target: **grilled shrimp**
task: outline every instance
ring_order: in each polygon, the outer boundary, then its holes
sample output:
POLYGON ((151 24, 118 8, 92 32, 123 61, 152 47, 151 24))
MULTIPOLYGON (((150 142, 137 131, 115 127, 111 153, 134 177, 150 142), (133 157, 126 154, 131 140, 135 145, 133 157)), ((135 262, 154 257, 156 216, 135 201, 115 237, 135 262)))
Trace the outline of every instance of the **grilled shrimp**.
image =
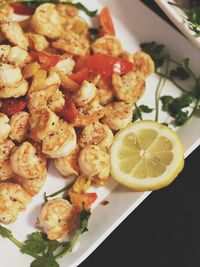
POLYGON ((46 169, 46 160, 42 154, 37 153, 37 149, 30 143, 29 142, 25 142, 13 149, 10 158, 11 167, 14 173, 21 177, 25 178, 26 179, 36 179, 40 177, 41 173, 44 173, 46 169))
POLYGON ((56 112, 60 112, 63 108, 65 104, 65 99, 63 94, 58 88, 57 91, 48 99, 47 106, 51 111, 56 112))
POLYGON ((61 119, 58 124, 53 131, 52 131, 47 135, 44 138, 42 144, 42 152, 51 158, 57 158, 64 157, 70 154, 76 147, 76 134, 74 128, 63 121, 61 119))
POLYGON ((75 127, 84 127, 99 120, 100 119, 104 116, 104 108, 100 105, 98 97, 95 97, 89 104, 84 107, 79 109, 79 117, 76 118, 76 119, 71 125, 75 127))
POLYGON ((56 198, 47 202, 42 208, 41 212, 38 219, 39 226, 42 228, 47 235, 49 240, 55 240, 61 237, 75 227, 74 212, 73 206, 71 205, 69 201, 60 198, 56 198))
POLYGON ((13 47, 12 47, 9 52, 8 57, 7 56, 8 63, 12 64, 16 66, 19 66, 21 69, 29 60, 29 55, 27 51, 17 46, 13 47))
POLYGON ((60 16, 64 17, 68 16, 69 17, 74 18, 78 15, 79 11, 76 7, 64 4, 60 4, 62 3, 56 5, 57 12, 58 11, 60 16))
POLYGON ((9 119, 4 113, 0 113, 0 130, 1 128, 0 133, 0 143, 4 141, 9 135, 10 131, 9 119))
POLYGON ((9 179, 14 177, 14 174, 11 168, 10 164, 10 160, 8 158, 7 160, 1 161, 0 162, 0 181, 9 179))
POLYGON ((32 113, 30 119, 30 127, 31 127, 29 136, 33 139, 36 140, 40 141, 47 137, 47 135, 48 135, 58 127, 59 118, 55 113, 50 110, 46 109, 42 109, 32 113))
POLYGON ((19 82, 22 80, 22 76, 21 69, 12 65, 4 63, 1 63, 0 66, 0 91, 5 88, 1 88, 3 87, 9 87, 14 86, 19 82))
POLYGON ((30 121, 30 114, 26 112, 22 111, 13 115, 10 120, 10 128, 11 126, 10 133, 10 138, 18 142, 23 142, 25 139, 28 132, 28 131, 30 124, 29 119, 30 121))
POLYGON ((1 5, 0 14, 0 21, 4 21, 6 19, 12 19, 14 12, 13 8, 9 5, 5 5, 2 7, 1 5))
POLYGON ((56 168, 60 173, 61 175, 65 177, 74 176, 78 176, 79 172, 78 159, 79 149, 78 147, 73 151, 68 155, 69 156, 59 158, 54 160, 54 163, 56 168))
POLYGON ((91 83, 85 80, 82 84, 80 88, 76 94, 76 95, 73 96, 73 100, 75 103, 77 107, 83 107, 90 103, 95 97, 97 92, 97 90, 93 83, 91 83))
POLYGON ((53 84, 49 86, 44 90, 42 90, 34 92, 29 95, 28 104, 28 108, 31 113, 35 112, 36 111, 42 110, 47 108, 47 104, 49 99, 55 94, 58 89, 58 84, 53 84))
POLYGON ((4 224, 8 224, 12 223, 17 219, 19 211, 24 211, 31 200, 31 197, 20 187, 22 186, 12 183, 1 183, 0 186, 0 222, 4 224))
POLYGON ((133 110, 133 106, 129 104, 122 102, 113 102, 105 106, 105 115, 103 119, 102 118, 103 123, 107 124, 109 127, 111 129, 115 131, 116 131, 125 127, 132 121, 133 110))
POLYGON ((19 23, 15 21, 7 20, 7 19, 0 24, 0 28, 2 32, 5 37, 10 43, 19 47, 23 49, 27 50, 29 43, 28 39, 22 29, 19 23))
POLYGON ((89 177, 93 177, 93 179, 96 183, 98 180, 98 184, 104 184, 104 182, 108 179, 110 171, 110 158, 108 154, 105 149, 102 149, 101 147, 93 145, 88 145, 81 151, 78 160, 80 169, 83 174, 89 177))
POLYGON ((73 73, 72 72, 75 65, 75 61, 71 58, 73 57, 67 57, 69 58, 65 58, 58 61, 60 62, 57 63, 55 67, 58 71, 62 71, 65 74, 73 73))
MULTIPOLYGON (((89 177, 82 175, 78 177, 72 187, 70 191, 71 193, 74 192, 78 194, 84 193, 87 192, 87 191, 89 188, 91 184, 91 179, 89 177)), ((69 194, 70 196, 70 193, 69 194)))
POLYGON ((17 98, 21 96, 23 96, 27 93, 29 86, 28 82, 24 79, 22 79, 14 85, 10 86, 4 86, 0 88, 0 98, 10 98, 12 97, 17 98))
POLYGON ((114 94, 112 89, 112 85, 110 81, 102 78, 98 81, 97 86, 97 93, 99 100, 99 101, 101 105, 105 105, 111 102, 112 102, 113 98, 114 98, 114 94))
POLYGON ((148 77, 155 71, 155 67, 154 63, 152 59, 149 55, 142 51, 137 51, 133 56, 133 63, 135 64, 136 70, 137 70, 141 73, 147 78, 148 77))
POLYGON ((97 145, 103 148, 108 149, 112 145, 113 141, 113 134, 109 127, 108 126, 97 121, 96 123, 90 124, 83 129, 79 142, 79 144, 81 147, 85 147, 87 145, 97 145))
POLYGON ((39 34, 46 36, 47 38, 54 39, 58 38, 61 36, 63 28, 62 27, 62 21, 56 9, 56 4, 46 3, 41 5, 40 5, 36 10, 31 19, 31 26, 34 31, 39 34))
POLYGON ((52 42, 51 46, 55 48, 73 55, 80 56, 84 56, 88 50, 89 48, 89 42, 87 38, 87 36, 77 34, 72 31, 68 30, 66 30, 60 39, 57 40, 53 42, 52 42))
POLYGON ((45 81, 44 86, 45 88, 50 86, 52 85, 56 86, 54 85, 57 85, 57 87, 61 84, 61 80, 59 75, 56 71, 52 70, 50 70, 49 74, 45 81))
POLYGON ((142 75, 138 72, 130 72, 125 75, 121 77, 119 74, 115 73, 113 74, 112 79, 113 90, 115 95, 117 98, 117 99, 131 104, 136 102, 139 98, 140 99, 143 94, 145 90, 145 81, 142 75))
POLYGON ((7 62, 7 58, 10 52, 11 46, 9 45, 0 45, 0 58, 1 62, 7 62))
POLYGON ((11 152, 15 146, 15 144, 9 139, 5 139, 4 141, 0 143, 0 161, 3 161, 9 159, 9 156, 11 152))
POLYGON ((33 50, 40 51, 42 51, 48 48, 49 47, 49 43, 45 37, 45 36, 38 34, 29 32, 27 33, 26 34, 27 38, 28 36, 29 42, 29 48, 33 50))
POLYGON ((116 57, 117 57, 121 54, 122 50, 121 44, 118 39, 114 36, 108 35, 106 35, 102 37, 97 39, 91 46, 92 49, 94 53, 100 53, 110 55, 116 57))
POLYGON ((22 177, 16 176, 15 179, 16 183, 20 184, 23 189, 31 196, 35 196, 40 191, 44 184, 46 179, 47 173, 46 169, 44 169, 43 173, 40 174, 38 178, 34 179, 26 179, 22 177))

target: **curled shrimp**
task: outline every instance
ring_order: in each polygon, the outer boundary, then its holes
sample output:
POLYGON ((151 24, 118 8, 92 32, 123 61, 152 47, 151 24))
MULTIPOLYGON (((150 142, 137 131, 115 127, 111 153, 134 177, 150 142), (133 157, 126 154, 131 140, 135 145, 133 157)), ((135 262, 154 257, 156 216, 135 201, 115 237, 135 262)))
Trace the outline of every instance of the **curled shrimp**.
POLYGON ((105 106, 105 115, 102 121, 109 126, 109 128, 115 131, 116 131, 125 127, 132 121, 133 109, 134 109, 133 106, 124 102, 113 102, 105 106))
POLYGON ((97 145, 103 148, 108 149, 112 145, 113 141, 113 134, 109 127, 105 124, 103 124, 97 121, 96 123, 90 124, 83 129, 81 136, 79 140, 79 144, 81 147, 85 147, 87 145, 97 145))
POLYGON ((74 215, 74 211, 73 207, 70 203, 70 202, 64 199, 59 198, 48 201, 44 206, 43 206, 40 214, 38 220, 39 225, 44 231, 47 235, 49 240, 55 240, 61 237, 75 227, 74 215))
POLYGON ((79 171, 78 158, 79 153, 79 149, 78 147, 74 150, 68 155, 64 157, 59 158, 54 160, 54 164, 56 168, 60 173, 62 176, 67 177, 74 176, 78 176, 80 169, 79 171))
POLYGON ((90 103, 95 97, 97 92, 97 90, 93 83, 91 83, 85 80, 76 94, 76 95, 73 96, 73 100, 78 107, 83 107, 90 103))
POLYGON ((150 76, 155 70, 155 66, 153 61, 151 57, 146 53, 142 51, 137 51, 133 56, 133 62, 136 68, 136 70, 143 74, 146 78, 150 76))
POLYGON ((9 119, 4 113, 0 113, 0 130, 1 128, 0 133, 0 142, 2 142, 9 136, 10 130, 9 119))
POLYGON ((61 36, 63 28, 62 27, 62 22, 56 9, 56 5, 51 3, 45 3, 41 5, 35 10, 35 12, 31 18, 31 26, 34 31, 39 34, 43 35, 48 38, 53 39, 59 38, 61 36))
POLYGON ((26 34, 27 38, 28 36, 29 42, 29 48, 33 50, 40 51, 42 51, 48 48, 49 47, 49 43, 45 37, 46 36, 42 36, 44 35, 29 32, 27 33, 26 34))
POLYGON ((26 179, 36 179, 41 176, 40 175, 42 172, 43 174, 46 169, 46 160, 44 156, 38 153, 36 148, 30 143, 29 142, 25 142, 13 149, 13 150, 10 156, 10 161, 11 167, 14 173, 21 177, 22 177, 26 179))
POLYGON ((118 39, 114 36, 108 35, 106 35, 102 37, 97 39, 91 46, 92 49, 94 53, 100 53, 110 55, 116 57, 117 57, 121 54, 122 50, 121 44, 120 43, 118 39))
POLYGON ((0 28, 4 36, 10 43, 19 47, 23 49, 27 50, 29 43, 27 36, 26 36, 21 27, 19 23, 15 21, 12 21, 8 19, 6 19, 0 24, 0 28))
POLYGON ((110 158, 108 154, 105 149, 102 149, 101 147, 93 145, 87 145, 80 153, 78 160, 81 171, 83 174, 89 177, 92 177, 94 182, 100 185, 103 185, 107 180, 109 176, 110 170, 110 158))
POLYGON ((10 138, 18 142, 23 142, 25 139, 27 135, 30 124, 30 114, 26 112, 22 111, 13 115, 10 120, 10 138))
POLYGON ((112 79, 113 90, 115 95, 117 98, 117 99, 131 104, 136 102, 139 98, 140 99, 143 94, 145 90, 145 81, 142 75, 138 72, 130 72, 125 75, 121 77, 119 74, 115 73, 113 74, 112 79))
POLYGON ((46 135, 42 141, 42 152, 46 155, 51 158, 57 158, 64 157, 70 154, 76 147, 76 134, 74 128, 65 122, 61 120, 60 120, 58 124, 55 128, 55 129, 51 131, 48 135, 46 135))
POLYGON ((22 189, 20 185, 12 183, 1 183, 0 186, 0 222, 4 224, 9 224, 14 222, 17 218, 20 211, 24 211, 31 200, 31 197, 22 189))
POLYGON ((10 154, 13 149, 15 146, 15 144, 9 139, 5 139, 4 141, 0 143, 0 161, 3 161, 9 159, 10 154))
POLYGON ((10 86, 4 86, 0 88, 0 98, 9 98, 13 97, 14 98, 19 98, 17 97, 23 96, 27 93, 29 86, 28 82, 24 79, 22 79, 14 85, 10 86))
POLYGON ((0 161, 0 181, 9 179, 14 177, 14 174, 11 168, 10 164, 10 160, 8 159, 6 160, 0 161))
POLYGON ((104 106, 105 105, 111 102, 112 102, 112 101, 114 97, 113 88, 112 89, 112 84, 109 80, 101 78, 98 82, 97 85, 97 89, 98 87, 97 93, 99 100, 100 104, 104 106))

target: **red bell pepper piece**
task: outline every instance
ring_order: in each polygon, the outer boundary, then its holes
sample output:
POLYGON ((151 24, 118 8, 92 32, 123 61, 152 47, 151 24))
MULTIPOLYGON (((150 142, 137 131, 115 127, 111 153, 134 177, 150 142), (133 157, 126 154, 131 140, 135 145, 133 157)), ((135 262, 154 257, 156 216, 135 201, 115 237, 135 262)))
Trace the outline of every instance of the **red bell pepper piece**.
POLYGON ((89 75, 89 70, 87 68, 83 68, 83 69, 77 72, 70 75, 70 78, 75 82, 78 84, 82 84, 84 80, 87 80, 89 75))
POLYGON ((60 56, 56 55, 52 55, 44 52, 32 51, 31 50, 30 54, 32 61, 36 61, 40 63, 41 67, 42 68, 46 70, 50 69, 50 68, 55 66, 58 62, 60 60, 60 56))
POLYGON ((14 13, 21 15, 30 15, 34 14, 35 10, 34 8, 31 8, 27 6, 22 3, 13 3, 11 4, 10 4, 13 9, 14 9, 14 13))

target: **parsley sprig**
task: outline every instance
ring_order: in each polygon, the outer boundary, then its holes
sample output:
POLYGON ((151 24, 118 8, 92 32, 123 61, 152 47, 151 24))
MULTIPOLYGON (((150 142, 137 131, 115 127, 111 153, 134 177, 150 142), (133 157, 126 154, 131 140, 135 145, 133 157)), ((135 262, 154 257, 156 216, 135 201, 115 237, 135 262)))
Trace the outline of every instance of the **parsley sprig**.
POLYGON ((71 242, 60 242, 56 240, 49 240, 46 234, 42 232, 35 232, 29 235, 25 241, 21 242, 14 237, 11 231, 4 227, 0 225, 0 236, 8 239, 19 248, 22 253, 29 255, 36 259, 31 263, 30 267, 59 267, 57 260, 72 251, 72 250, 79 239, 84 232, 88 231, 88 223, 91 215, 90 211, 82 210, 78 215, 79 226, 71 242))
POLYGON ((155 101, 155 119, 157 122, 159 115, 159 105, 161 100, 162 106, 162 110, 168 113, 174 120, 175 126, 180 126, 184 124, 199 110, 200 102, 200 79, 191 69, 189 64, 190 62, 189 58, 185 58, 179 62, 175 60, 167 53, 164 44, 158 44, 155 42, 150 42, 148 43, 142 43, 141 46, 142 50, 150 55, 154 61, 155 65, 155 73, 160 76, 160 78, 156 92, 155 101), (165 85, 167 80, 171 81, 181 92, 183 94, 179 97, 175 98, 169 95, 163 96, 161 98, 161 93, 165 85), (190 88, 185 89, 182 84, 189 79, 192 84, 190 88))

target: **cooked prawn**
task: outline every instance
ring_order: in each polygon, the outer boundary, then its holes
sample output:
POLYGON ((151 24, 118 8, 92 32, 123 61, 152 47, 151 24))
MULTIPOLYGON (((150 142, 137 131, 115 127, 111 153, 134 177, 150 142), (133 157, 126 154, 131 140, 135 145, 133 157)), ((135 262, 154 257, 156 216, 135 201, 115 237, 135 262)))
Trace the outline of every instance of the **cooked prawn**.
POLYGON ((110 159, 108 154, 105 149, 104 149, 99 146, 91 145, 87 145, 80 153, 78 160, 81 171, 83 174, 88 176, 89 177, 94 177, 94 182, 98 181, 98 184, 104 184, 108 178, 109 177, 110 169, 110 159))
POLYGON ((106 105, 111 102, 112 102, 112 101, 114 97, 113 88, 112 89, 112 84, 109 80, 101 78, 98 82, 97 85, 97 93, 99 100, 100 104, 102 105, 106 105))
POLYGON ((39 34, 46 36, 47 38, 54 39, 58 38, 61 36, 63 28, 62 27, 62 21, 56 9, 56 5, 51 3, 47 3, 40 5, 35 11, 31 19, 31 26, 34 31, 39 34))
POLYGON ((49 240, 55 240, 61 237, 75 227, 74 215, 74 211, 73 207, 70 203, 70 202, 64 199, 59 198, 48 201, 44 206, 43 206, 40 214, 38 220, 39 225, 44 231, 47 235, 49 240))
POLYGON ((1 63, 0 66, 0 92, 5 86, 8 87, 15 86, 16 84, 22 80, 22 76, 21 69, 12 65, 5 63, 1 63))
POLYGON ((27 50, 29 43, 27 36, 26 36, 21 27, 19 23, 15 21, 12 21, 8 19, 5 20, 5 21, 0 24, 0 28, 2 32, 5 37, 10 43, 19 47, 23 49, 27 50))
POLYGON ((17 175, 26 179, 37 179, 46 169, 46 160, 44 156, 38 153, 36 148, 30 143, 29 142, 25 142, 13 149, 10 158, 11 167, 14 173, 18 174, 17 175))
POLYGON ((133 110, 134 110, 133 106, 124 102, 113 102, 105 106, 105 115, 102 121, 109 126, 109 128, 115 131, 119 130, 127 126, 132 120, 133 110))
POLYGON ((124 101, 124 102, 132 104, 136 102, 139 98, 140 99, 144 92, 145 88, 145 81, 142 75, 138 72, 130 72, 125 75, 121 77, 119 74, 115 73, 113 74, 112 78, 112 82, 114 93, 118 100, 124 101))
POLYGON ((12 46, 7 57, 7 59, 8 63, 9 63, 15 66, 19 66, 21 68, 28 62, 30 58, 28 52, 25 50, 17 46, 14 46, 13 48, 12 46))
POLYGON ((23 112, 19 112, 13 115, 10 120, 10 128, 11 126, 10 133, 10 138, 18 142, 23 142, 25 139, 27 135, 29 129, 30 123, 30 114, 26 112, 22 111, 23 112))
POLYGON ((59 60, 60 61, 56 64, 55 68, 59 71, 63 72, 64 74, 68 74, 72 73, 73 69, 75 65, 75 61, 71 58, 73 57, 69 57, 67 58, 66 58, 59 60))
POLYGON ((0 130, 1 128, 0 133, 0 143, 4 141, 9 135, 10 131, 9 119, 4 113, 0 113, 0 130))
POLYGON ((14 177, 14 174, 11 168, 10 164, 10 160, 8 158, 7 160, 1 161, 0 162, 0 181, 9 179, 14 177))
POLYGON ((5 139, 4 141, 0 143, 0 161, 3 161, 9 159, 10 154, 13 149, 15 146, 15 144, 9 139, 5 139))
POLYGON ((77 107, 83 107, 90 103, 95 97, 97 92, 97 90, 93 83, 91 83, 85 80, 76 94, 76 95, 73 96, 73 100, 75 103, 77 107))
POLYGON ((31 200, 31 197, 22 189, 20 185, 12 183, 1 183, 0 186, 0 222, 4 224, 8 224, 12 223, 17 219, 19 211, 24 211, 31 200))
POLYGON ((79 152, 79 148, 78 147, 67 156, 59 158, 54 160, 54 163, 56 168, 60 173, 61 175, 65 177, 74 176, 78 176, 79 172, 78 159, 79 152))
POLYGON ((51 131, 48 135, 46 135, 42 141, 42 151, 43 153, 51 158, 57 158, 64 157, 70 154, 76 147, 76 134, 74 128, 66 123, 65 121, 60 120, 58 124, 55 128, 55 129, 51 131))
POLYGON ((116 57, 117 57, 121 54, 122 50, 121 44, 118 39, 114 36, 108 35, 106 35, 102 37, 97 39, 94 43, 91 44, 91 47, 94 53, 100 53, 110 55, 116 57))
POLYGON ((12 97, 17 98, 21 96, 23 96, 27 93, 29 86, 28 82, 24 79, 22 79, 14 85, 10 86, 4 86, 0 88, 0 98, 10 98, 12 97))
POLYGON ((49 43, 45 37, 46 36, 42 36, 44 35, 29 32, 27 33, 26 34, 27 38, 28 36, 29 42, 29 48, 33 50, 33 49, 37 51, 42 51, 48 48, 49 47, 49 43))
POLYGON ((79 144, 81 147, 85 147, 87 145, 97 145, 103 148, 108 149, 112 145, 114 136, 112 132, 108 126, 97 121, 96 123, 90 124, 83 129, 79 142, 79 144))
POLYGON ((137 51, 133 56, 133 63, 135 64, 136 70, 143 74, 146 78, 150 76, 155 70, 155 66, 153 61, 151 57, 146 53, 142 51, 137 51))

